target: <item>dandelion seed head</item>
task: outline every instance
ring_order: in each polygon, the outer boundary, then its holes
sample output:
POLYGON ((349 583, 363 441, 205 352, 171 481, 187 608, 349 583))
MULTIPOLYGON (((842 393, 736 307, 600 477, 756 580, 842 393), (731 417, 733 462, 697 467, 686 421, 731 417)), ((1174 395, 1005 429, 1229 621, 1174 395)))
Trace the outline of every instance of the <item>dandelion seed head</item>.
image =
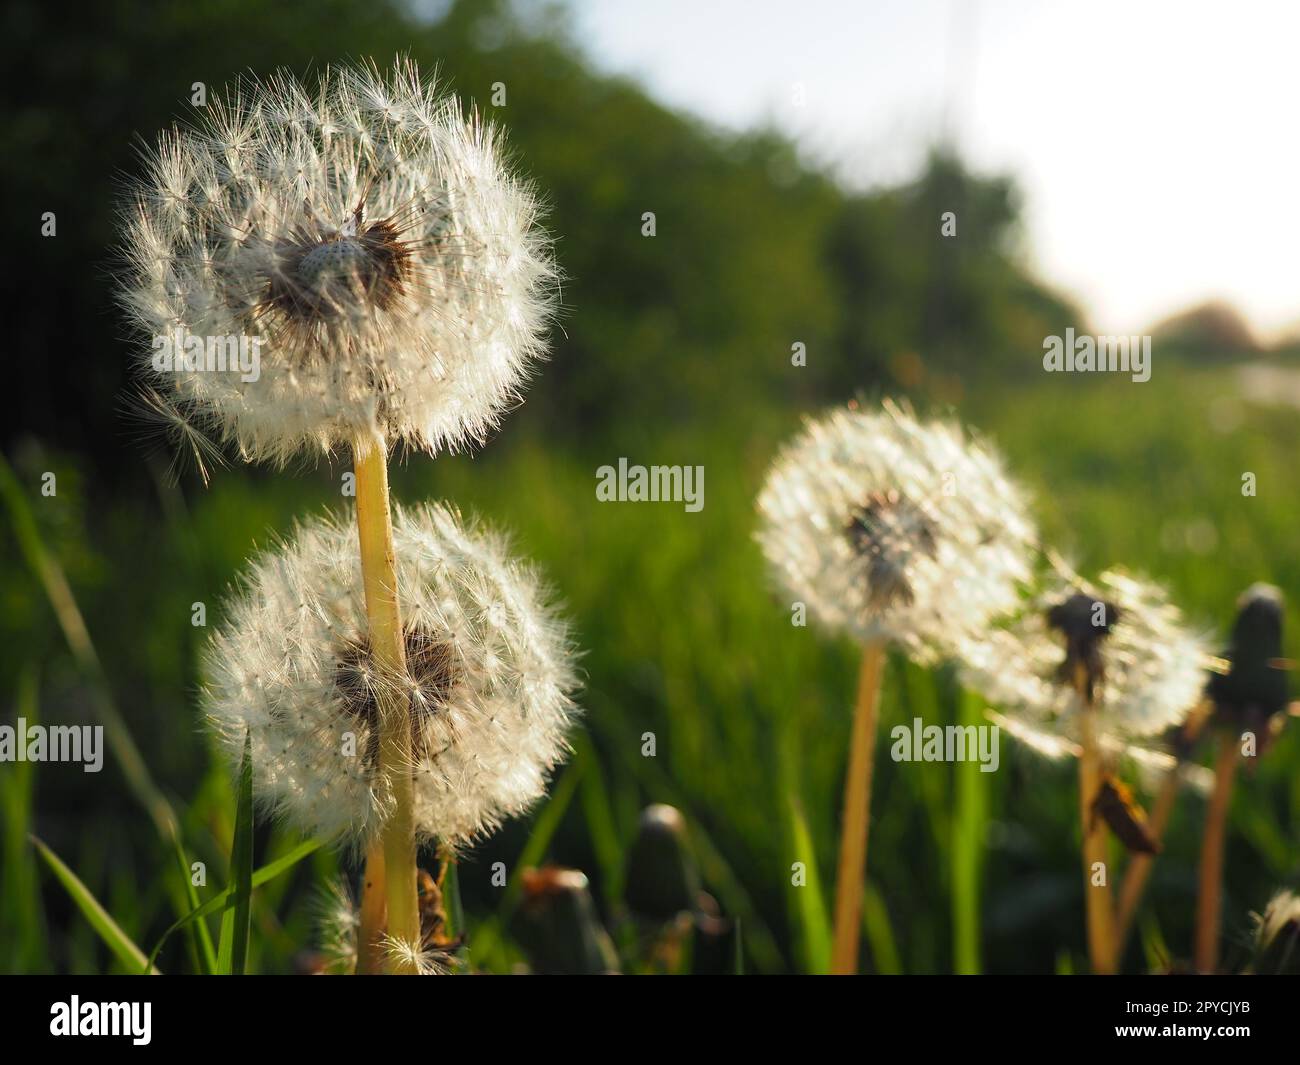
POLYGON ((1052 572, 1027 594, 1019 609, 993 625, 981 638, 966 641, 958 656, 961 679, 1013 724, 1012 735, 1054 737, 1070 745, 1077 743, 1080 714, 1092 713, 1100 744, 1118 752, 1136 743, 1143 745, 1184 721, 1203 697, 1211 648, 1204 636, 1190 629, 1161 587, 1118 570, 1109 570, 1089 587, 1071 573, 1052 572), (1086 669, 1093 704, 1079 694, 1073 678, 1075 665, 1086 669))
POLYGON ((204 654, 206 715, 233 762, 238 762, 246 731, 251 737, 256 796, 262 805, 309 834, 361 844, 373 837, 387 813, 379 764, 379 708, 396 695, 410 708, 415 827, 420 840, 437 838, 452 846, 468 842, 522 812, 544 793, 550 770, 567 755, 566 733, 576 715, 574 657, 566 626, 548 603, 547 593, 533 570, 511 559, 501 537, 468 523, 445 505, 396 510, 394 534, 399 599, 404 613, 406 667, 399 676, 378 666, 371 654, 354 525, 320 518, 301 525, 289 542, 255 560, 204 654))
POLYGON ((536 224, 540 206, 530 188, 507 169, 499 133, 421 77, 412 62, 400 61, 386 73, 372 65, 326 69, 313 92, 286 75, 243 83, 204 109, 195 126, 166 132, 150 155, 125 217, 122 301, 138 326, 147 334, 258 338, 260 370, 256 380, 208 369, 152 370, 152 350, 141 353, 146 377, 199 425, 252 460, 278 464, 330 451, 373 429, 419 451, 456 450, 483 439, 518 399, 533 362, 543 356, 557 275, 547 238, 536 224))
POLYGON ((1007 475, 999 455, 949 421, 922 421, 892 402, 874 410, 840 409, 807 424, 801 436, 780 451, 759 497, 760 527, 758 538, 778 585, 792 600, 805 603, 813 617, 828 628, 849 632, 861 641, 883 639, 895 642, 923 661, 939 657, 965 633, 978 633, 990 617, 1015 606, 1018 582, 1030 579, 1036 533, 1023 492, 1007 475))

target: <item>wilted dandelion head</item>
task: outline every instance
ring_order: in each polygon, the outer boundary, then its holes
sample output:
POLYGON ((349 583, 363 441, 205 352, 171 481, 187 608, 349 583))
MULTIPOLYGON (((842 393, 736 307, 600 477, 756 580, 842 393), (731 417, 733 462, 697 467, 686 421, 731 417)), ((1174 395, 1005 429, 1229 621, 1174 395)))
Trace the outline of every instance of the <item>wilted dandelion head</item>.
POLYGON ((166 132, 152 152, 125 219, 123 301, 139 326, 154 337, 197 338, 217 355, 232 337, 258 341, 258 375, 191 365, 178 355, 179 368, 157 370, 154 349, 141 353, 152 387, 185 418, 236 444, 246 458, 277 463, 331 449, 373 429, 415 448, 434 451, 480 441, 518 396, 532 360, 543 354, 556 274, 533 193, 505 167, 499 134, 425 81, 408 61, 383 74, 373 66, 326 70, 312 92, 285 75, 243 84, 201 109, 195 126, 166 132))
POLYGON ((522 811, 543 794, 549 772, 567 753, 565 734, 576 713, 570 694, 575 685, 573 654, 565 626, 553 612, 533 570, 510 559, 501 538, 463 522, 450 508, 433 505, 397 511, 394 520, 397 590, 405 619, 406 669, 399 677, 378 667, 371 657, 355 530, 350 524, 318 519, 301 526, 289 543, 256 559, 204 654, 206 714, 221 742, 236 763, 250 734, 255 794, 261 804, 309 834, 361 843, 372 837, 384 820, 387 785, 378 774, 379 707, 397 694, 410 709, 415 828, 419 839, 439 838, 453 846, 472 839, 522 811))
POLYGON ((1079 714, 1090 711, 1102 746, 1116 749, 1156 736, 1181 723, 1202 698, 1212 657, 1208 642, 1188 628, 1161 588, 1117 570, 1105 571, 1093 586, 1066 572, 1054 572, 1026 597, 1018 610, 991 627, 981 638, 966 641, 958 656, 963 681, 1028 735, 1043 734, 1070 743, 1078 739, 1079 714))
POLYGON ((1017 603, 1017 584, 1031 577, 1035 531, 1022 490, 1006 476, 1000 457, 987 445, 970 437, 954 422, 920 420, 895 404, 873 409, 844 408, 808 423, 802 434, 779 453, 757 502, 762 522, 757 536, 777 581, 791 600, 805 603, 813 617, 830 628, 848 631, 861 641, 888 639, 923 659, 937 657, 963 633, 978 633, 990 617, 1017 603))

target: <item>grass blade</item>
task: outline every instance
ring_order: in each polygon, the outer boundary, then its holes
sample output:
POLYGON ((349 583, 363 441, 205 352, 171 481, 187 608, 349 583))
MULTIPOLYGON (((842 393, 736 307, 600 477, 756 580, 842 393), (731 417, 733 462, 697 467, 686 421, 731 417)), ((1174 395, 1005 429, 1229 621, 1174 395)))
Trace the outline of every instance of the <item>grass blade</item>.
POLYGON ((584 733, 575 739, 575 750, 583 765, 580 799, 587 825, 588 833, 601 875, 601 883, 605 900, 611 903, 621 897, 623 874, 623 852, 612 813, 613 807, 603 776, 595 749, 589 736, 584 733))
MULTIPOLYGON (((39 972, 45 959, 45 926, 36 867, 27 858, 26 851, 31 822, 35 784, 35 763, 24 760, 13 763, 0 777, 0 807, 3 811, 0 852, 0 898, 5 904, 0 909, 0 942, 4 948, 0 966, 11 972, 39 972)), ((16 697, 17 716, 25 719, 30 727, 39 724, 38 682, 35 669, 27 666, 20 675, 16 697)))
MULTIPOLYGON (((954 792, 951 837, 951 889, 954 973, 961 975, 978 975, 981 970, 980 945, 981 938, 980 921, 983 848, 988 799, 988 785, 980 761, 969 759, 954 764, 954 792)), ((988 727, 983 718, 981 700, 974 694, 962 690, 957 699, 958 726, 988 727)))
MULTIPOLYGON (((235 904, 235 891, 230 887, 177 921, 165 931, 150 953, 149 964, 153 963, 170 936, 195 921, 232 908, 235 904)), ((322 847, 323 843, 318 840, 306 840, 284 856, 256 870, 251 877, 251 887, 255 889, 279 876, 322 847)))
MULTIPOLYGON (((197 960, 200 973, 207 976, 215 973, 217 966, 217 955, 208 926, 204 921, 199 920, 187 925, 187 931, 191 938, 192 949, 197 960)), ((181 882, 184 886, 184 897, 188 902, 188 910, 192 911, 200 906, 197 890, 192 881, 191 873, 181 841, 178 836, 174 842, 181 882)), ((174 905, 179 905, 181 899, 176 899, 174 905)))
POLYGON ((792 794, 789 801, 788 831, 791 844, 791 854, 803 864, 805 877, 802 886, 791 885, 793 913, 798 931, 805 973, 820 974, 828 973, 830 967, 832 940, 831 926, 819 877, 814 844, 801 806, 792 794))
POLYGON ((7 506, 15 535, 30 567, 40 581, 68 644, 80 668, 95 681, 95 708, 104 728, 104 734, 130 789, 149 814, 161 838, 169 843, 179 836, 178 822, 169 802, 157 787, 136 744, 110 695, 102 665, 62 568, 47 550, 20 483, 7 462, 0 455, 0 496, 7 506))
POLYGON ((901 975, 903 970, 893 933, 888 911, 880 892, 874 883, 868 881, 864 887, 863 910, 863 931, 869 947, 875 972, 882 975, 901 975))
POLYGON ((43 842, 33 835, 29 839, 91 925, 111 951, 132 971, 157 975, 158 971, 145 957, 143 953, 126 934, 71 869, 64 864, 43 842))
POLYGON ((251 736, 246 735, 241 765, 236 819, 231 861, 232 906, 223 913, 217 971, 223 975, 244 975, 249 941, 253 868, 253 836, 251 736))

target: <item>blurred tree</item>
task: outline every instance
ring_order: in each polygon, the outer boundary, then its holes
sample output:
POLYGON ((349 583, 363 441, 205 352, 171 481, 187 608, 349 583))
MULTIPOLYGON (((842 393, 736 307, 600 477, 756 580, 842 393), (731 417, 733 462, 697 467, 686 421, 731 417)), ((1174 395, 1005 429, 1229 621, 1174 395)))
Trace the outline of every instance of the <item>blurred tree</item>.
POLYGON ((113 303, 115 216, 123 177, 137 170, 137 154, 170 121, 186 121, 197 84, 214 93, 233 77, 285 67, 301 75, 340 59, 408 53, 508 129, 519 163, 544 192, 567 281, 552 365, 530 391, 527 424, 556 442, 630 431, 625 413, 635 410, 668 425, 725 415, 740 420, 761 408, 829 401, 889 379, 894 360, 913 352, 922 366, 960 375, 994 367, 1057 329, 1066 308, 1027 277, 1014 256, 1019 203, 1008 180, 974 178, 949 151, 935 151, 918 180, 905 188, 851 196, 802 162, 788 140, 770 130, 726 136, 650 100, 636 84, 593 72, 557 7, 516 8, 503 1, 447 4, 432 21, 421 6, 386 0, 293 0, 275 5, 236 0, 180 6, 121 1, 88 7, 73 20, 30 0, 6 7, 2 44, 11 127, 0 167, 13 207, 3 219, 5 243, 27 267, 16 277, 11 396, 23 401, 4 423, 5 441, 52 430, 62 447, 87 453, 98 482, 114 490, 141 474, 135 446, 120 430, 116 398, 126 382, 130 338, 113 303), (808 351, 807 374, 788 373, 795 343, 808 351), (940 235, 942 212, 957 213, 957 236, 940 235), (54 212, 56 236, 41 236, 42 216, 54 212), (655 214, 655 236, 641 235, 645 213, 655 214))
POLYGON ((1223 301, 1208 301, 1162 320, 1152 328, 1153 337, 1159 342, 1162 350, 1174 350, 1187 357, 1202 361, 1230 359, 1257 354, 1260 350, 1260 345, 1246 320, 1236 308, 1223 301))

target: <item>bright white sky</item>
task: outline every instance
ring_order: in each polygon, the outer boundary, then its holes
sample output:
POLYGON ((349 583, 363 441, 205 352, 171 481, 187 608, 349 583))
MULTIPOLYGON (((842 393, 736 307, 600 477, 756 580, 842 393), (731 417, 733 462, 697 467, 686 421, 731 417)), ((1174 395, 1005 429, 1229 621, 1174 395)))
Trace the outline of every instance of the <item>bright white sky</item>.
POLYGON ((1300 322, 1300 4, 1282 0, 1182 0, 858 0, 573 0, 577 33, 598 67, 638 77, 659 100, 734 129, 772 120, 856 185, 894 181, 912 175, 926 145, 947 126, 970 163, 980 170, 1015 174, 1025 194, 1031 257, 1042 275, 1083 302, 1100 332, 1136 332, 1157 318, 1207 297, 1223 297, 1238 306, 1264 335, 1300 322), (807 103, 796 106, 795 86, 802 84, 807 103))

